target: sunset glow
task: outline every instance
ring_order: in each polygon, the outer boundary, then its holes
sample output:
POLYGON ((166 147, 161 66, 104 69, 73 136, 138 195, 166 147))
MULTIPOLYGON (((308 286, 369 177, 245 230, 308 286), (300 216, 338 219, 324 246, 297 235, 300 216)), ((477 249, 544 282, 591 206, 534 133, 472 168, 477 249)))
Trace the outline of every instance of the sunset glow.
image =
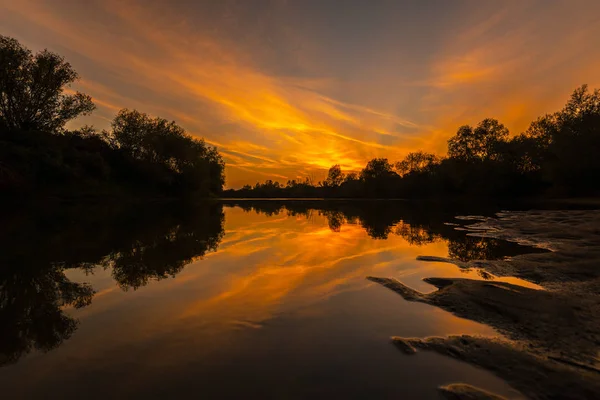
POLYGON ((159 5, 152 2, 0 0, 0 34, 14 37, 35 51, 46 48, 64 55, 83 77, 74 88, 91 95, 99 109, 91 116, 74 121, 73 125, 91 124, 104 130, 120 108, 131 108, 177 121, 190 133, 218 147, 226 162, 226 187, 238 187, 267 179, 283 182, 310 176, 321 180, 331 165, 340 164, 343 170, 359 170, 372 157, 386 157, 394 161, 417 149, 443 154, 448 139, 461 124, 474 124, 486 117, 496 117, 514 133, 519 133, 537 116, 560 109, 573 89, 584 83, 599 88, 600 53, 596 42, 600 34, 600 3, 590 0, 501 2, 447 1, 413 2, 358 1, 296 1, 290 0, 171 2, 159 5))

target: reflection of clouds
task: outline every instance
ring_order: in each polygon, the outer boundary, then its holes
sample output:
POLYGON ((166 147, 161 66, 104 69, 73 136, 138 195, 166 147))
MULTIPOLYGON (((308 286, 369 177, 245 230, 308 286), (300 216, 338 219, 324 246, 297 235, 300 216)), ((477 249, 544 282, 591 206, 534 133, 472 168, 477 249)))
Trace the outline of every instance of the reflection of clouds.
MULTIPOLYGON (((316 211, 287 216, 289 209, 271 217, 251 211, 246 213, 239 207, 225 207, 225 236, 217 251, 189 264, 175 278, 157 281, 134 292, 107 289, 87 309, 71 311, 81 320, 80 336, 70 341, 70 346, 64 346, 60 357, 72 355, 74 359, 100 365, 130 352, 135 354, 136 368, 132 369, 142 384, 157 365, 177 368, 202 361, 210 365, 236 359, 240 346, 254 347, 253 333, 286 342, 288 329, 297 329, 296 321, 310 331, 315 327, 313 318, 328 318, 341 312, 350 326, 370 326, 372 319, 398 317, 409 331, 423 329, 430 334, 459 333, 492 333, 490 329, 423 305, 406 304, 393 293, 366 280, 368 275, 396 277, 407 283, 431 275, 430 265, 415 260, 418 254, 445 256, 448 250, 444 240, 420 246, 411 246, 402 236, 390 234, 388 240, 376 240, 369 237, 357 218, 341 226, 339 233, 330 231, 326 216, 316 211), (355 306, 360 301, 366 308, 355 306)), ((81 278, 96 284, 95 279, 104 284, 106 276, 101 273, 81 278)), ((437 271, 452 270, 455 277, 459 268, 449 264, 441 264, 437 271)), ((388 334, 380 331, 382 341, 388 334)))
MULTIPOLYGON (((415 259, 425 248, 429 254, 446 255, 447 249, 445 243, 439 242, 422 247, 413 247, 400 236, 392 235, 385 241, 372 239, 361 225, 344 223, 338 233, 329 228, 326 216, 313 213, 309 217, 288 215, 286 210, 272 217, 228 207, 226 211, 225 234, 216 252, 208 253, 200 260, 195 260, 173 279, 156 282, 139 290, 146 298, 161 299, 161 306, 153 306, 156 313, 164 313, 161 326, 157 326, 154 319, 144 322, 146 311, 140 312, 140 328, 155 330, 171 329, 181 323, 198 325, 203 329, 222 332, 239 329, 249 324, 259 326, 281 313, 289 312, 314 304, 343 292, 359 290, 371 284, 364 278, 369 275, 393 276, 415 264, 415 259)), ((124 293, 112 286, 107 287, 103 273, 77 278, 94 282, 97 277, 101 285, 98 296, 91 307, 76 312, 81 319, 121 307, 124 302, 134 302, 138 293, 124 293)))
MULTIPOLYGON (((233 232, 227 234, 218 252, 213 256, 230 265, 240 265, 209 284, 214 289, 213 295, 201 298, 187 304, 179 315, 183 318, 214 318, 223 322, 231 320, 261 323, 279 313, 311 304, 345 291, 356 290, 370 285, 364 278, 371 274, 395 274, 394 270, 404 263, 412 263, 423 248, 412 247, 401 236, 391 236, 386 242, 371 239, 362 226, 351 224, 343 225, 339 233, 329 230, 325 216, 314 216, 311 221, 291 217, 283 218, 269 218, 261 216, 262 221, 253 221, 243 224, 244 219, 254 213, 245 213, 239 208, 228 208, 226 222, 236 227, 233 232), (274 226, 278 232, 274 234, 274 226)), ((426 247, 428 251, 437 254, 446 254, 445 243, 434 243, 426 247)), ((200 264, 198 268, 207 268, 206 264, 200 264)))

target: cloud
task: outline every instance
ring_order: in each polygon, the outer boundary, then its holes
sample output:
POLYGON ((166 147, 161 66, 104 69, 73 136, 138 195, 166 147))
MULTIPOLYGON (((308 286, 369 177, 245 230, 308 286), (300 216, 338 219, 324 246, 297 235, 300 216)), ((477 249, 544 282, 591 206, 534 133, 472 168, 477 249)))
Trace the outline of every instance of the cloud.
POLYGON ((450 132, 465 123, 473 124, 486 117, 495 117, 506 123, 513 133, 517 133, 525 129, 536 116, 557 110, 565 103, 570 92, 578 86, 595 79, 588 69, 590 65, 600 65, 600 54, 593 43, 600 31, 597 23, 600 4, 593 2, 576 2, 579 6, 564 2, 524 2, 504 4, 500 11, 493 8, 483 11, 478 15, 480 19, 447 40, 446 50, 434 58, 429 79, 420 83, 433 89, 434 94, 427 103, 427 111, 436 118, 435 126, 450 132))
MULTIPOLYGON (((94 115, 76 123, 93 123, 104 129, 117 110, 126 106, 176 121, 190 132, 219 147, 227 163, 227 185, 237 187, 270 176, 282 181, 304 175, 324 175, 327 168, 336 163, 348 170, 359 170, 371 157, 387 157, 394 160, 417 148, 443 153, 446 140, 458 126, 490 116, 497 117, 514 131, 522 130, 537 115, 557 109, 572 89, 584 82, 592 84, 600 59, 594 40, 599 34, 600 5, 583 1, 578 8, 563 2, 538 2, 508 3, 499 8, 488 4, 460 5, 456 23, 433 26, 406 27, 388 24, 354 47, 339 42, 339 48, 321 47, 306 27, 284 11, 298 2, 260 3, 260 9, 227 3, 212 7, 188 3, 88 2, 24 0, 20 2, 6 2, 0 21, 8 33, 34 48, 47 47, 65 55, 85 79, 73 88, 91 94, 99 108, 94 115), (429 50, 403 40, 401 49, 393 38, 412 31, 429 34, 428 43, 440 43, 429 50), (330 67, 337 51, 354 52, 352 64, 339 64, 338 72, 330 67), (368 54, 376 58, 359 59, 367 44, 375 47, 368 54)), ((325 38, 329 45, 344 38, 339 33, 325 38)))

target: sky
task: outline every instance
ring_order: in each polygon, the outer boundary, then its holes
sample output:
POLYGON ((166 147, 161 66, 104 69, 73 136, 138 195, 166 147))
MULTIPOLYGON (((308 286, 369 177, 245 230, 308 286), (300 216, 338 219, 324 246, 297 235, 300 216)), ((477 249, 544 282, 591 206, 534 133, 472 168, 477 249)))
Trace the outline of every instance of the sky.
POLYGON ((600 0, 413 0, 171 0, 167 1, 117 0, 0 0, 0 34, 16 38, 35 52, 45 48, 63 55, 82 77, 72 88, 91 95, 98 108, 93 115, 71 122, 72 128, 87 124, 106 130, 119 109, 130 108, 175 121, 191 134, 218 148, 226 163, 226 186, 234 188, 268 179, 284 183, 289 179, 323 179, 329 167, 339 163, 344 171, 360 170, 370 158, 385 157, 393 162, 418 149, 439 154, 445 153, 447 140, 463 124, 474 125, 487 116, 497 118, 515 134, 523 132, 535 117, 561 109, 574 89, 584 83, 600 88, 600 0))

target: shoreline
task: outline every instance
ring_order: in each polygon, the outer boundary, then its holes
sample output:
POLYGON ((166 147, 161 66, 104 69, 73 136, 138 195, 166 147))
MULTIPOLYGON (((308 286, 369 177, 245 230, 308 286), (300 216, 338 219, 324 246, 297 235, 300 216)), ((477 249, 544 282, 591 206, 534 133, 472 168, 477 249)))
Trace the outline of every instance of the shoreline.
MULTIPOLYGON (((493 372, 527 397, 534 399, 580 399, 600 397, 600 271, 597 267, 600 261, 600 210, 546 211, 534 210, 524 212, 503 212, 494 217, 471 218, 461 220, 467 225, 457 228, 466 230, 468 235, 512 241, 527 246, 550 249, 550 252, 527 253, 507 260, 497 260, 458 262, 454 260, 437 260, 455 263, 462 269, 481 268, 496 276, 514 276, 540 285, 546 290, 536 290, 493 280, 426 278, 426 282, 436 286, 438 290, 428 294, 419 293, 392 278, 367 278, 397 292, 407 301, 425 303, 442 309, 460 317, 483 323, 496 329, 503 337, 487 338, 463 335, 440 338, 411 338, 393 337, 392 341, 404 354, 413 354, 420 350, 432 351, 473 364, 493 372)), ((446 398, 469 399, 466 393, 441 391, 446 398)))

